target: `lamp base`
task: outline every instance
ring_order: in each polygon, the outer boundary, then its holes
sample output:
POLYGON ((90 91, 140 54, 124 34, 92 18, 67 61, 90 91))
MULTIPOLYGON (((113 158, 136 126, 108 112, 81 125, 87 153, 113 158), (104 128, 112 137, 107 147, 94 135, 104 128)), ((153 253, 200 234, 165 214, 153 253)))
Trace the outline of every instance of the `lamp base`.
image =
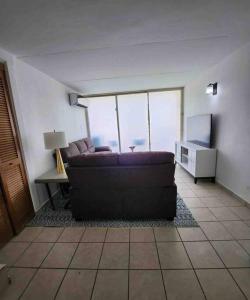
POLYGON ((61 156, 60 149, 56 149, 56 154, 57 168, 57 172, 58 174, 62 174, 65 173, 65 170, 63 161, 61 156))

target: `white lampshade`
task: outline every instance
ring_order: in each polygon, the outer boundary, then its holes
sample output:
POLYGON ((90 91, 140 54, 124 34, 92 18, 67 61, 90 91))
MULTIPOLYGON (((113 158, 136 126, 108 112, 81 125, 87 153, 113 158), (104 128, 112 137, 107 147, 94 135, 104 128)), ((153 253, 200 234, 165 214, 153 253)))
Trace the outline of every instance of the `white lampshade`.
POLYGON ((44 133, 44 140, 45 148, 48 149, 54 149, 68 147, 68 144, 66 140, 65 132, 48 132, 44 133))

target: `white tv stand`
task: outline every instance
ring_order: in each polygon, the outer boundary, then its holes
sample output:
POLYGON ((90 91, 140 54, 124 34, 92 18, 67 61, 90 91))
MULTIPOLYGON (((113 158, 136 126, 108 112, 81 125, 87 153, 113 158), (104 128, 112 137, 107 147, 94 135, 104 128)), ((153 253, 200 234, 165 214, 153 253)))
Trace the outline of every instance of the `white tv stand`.
POLYGON ((175 142, 175 158, 176 162, 191 174, 194 178, 195 184, 199 178, 211 178, 212 181, 215 182, 216 166, 216 158, 217 150, 215 149, 208 148, 201 146, 188 142, 175 142))

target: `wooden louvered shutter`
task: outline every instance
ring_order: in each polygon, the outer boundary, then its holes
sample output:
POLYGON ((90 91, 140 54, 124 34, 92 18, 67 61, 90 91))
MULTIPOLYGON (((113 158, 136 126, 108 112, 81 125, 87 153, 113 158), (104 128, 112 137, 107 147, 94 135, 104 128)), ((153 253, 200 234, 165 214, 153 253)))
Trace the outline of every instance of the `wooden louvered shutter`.
POLYGON ((0 185, 0 247, 6 243, 13 235, 13 232, 9 217, 4 200, 1 187, 0 185))
POLYGON ((33 207, 29 191, 27 179, 21 155, 16 129, 14 122, 15 120, 12 113, 10 100, 9 98, 6 79, 4 71, 0 64, 0 178, 4 196, 7 209, 11 219, 11 223, 13 224, 15 232, 19 232, 23 227, 27 221, 34 213, 33 207))

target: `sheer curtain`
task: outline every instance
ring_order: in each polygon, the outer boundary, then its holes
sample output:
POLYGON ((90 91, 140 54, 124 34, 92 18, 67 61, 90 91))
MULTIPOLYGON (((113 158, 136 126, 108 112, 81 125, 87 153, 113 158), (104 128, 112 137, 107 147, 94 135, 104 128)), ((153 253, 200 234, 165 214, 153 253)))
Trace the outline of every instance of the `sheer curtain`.
POLYGON ((129 147, 134 146, 134 151, 149 151, 149 142, 148 119, 148 114, 147 93, 140 93, 138 94, 118 95, 117 99, 118 99, 119 124, 120 130, 121 152, 126 152, 131 151, 129 147))
POLYGON ((119 152, 119 144, 117 127, 116 104, 115 100, 115 96, 107 96, 101 97, 89 98, 88 108, 88 112, 90 127, 90 131, 91 137, 96 147, 97 146, 106 145, 111 147, 113 152, 119 152))
POLYGON ((91 138, 96 146, 107 145, 111 147, 114 152, 119 152, 119 141, 121 146, 121 152, 131 152, 130 146, 134 147, 134 151, 169 151, 174 152, 175 141, 180 140, 181 126, 181 90, 171 90, 167 91, 162 91, 146 92, 113 96, 107 96, 88 98, 88 110, 91 138))
POLYGON ((181 90, 173 90, 175 91, 151 92, 149 94, 149 100, 150 122, 151 150, 169 151, 174 152, 174 146, 176 141, 180 140, 181 113, 181 90))

